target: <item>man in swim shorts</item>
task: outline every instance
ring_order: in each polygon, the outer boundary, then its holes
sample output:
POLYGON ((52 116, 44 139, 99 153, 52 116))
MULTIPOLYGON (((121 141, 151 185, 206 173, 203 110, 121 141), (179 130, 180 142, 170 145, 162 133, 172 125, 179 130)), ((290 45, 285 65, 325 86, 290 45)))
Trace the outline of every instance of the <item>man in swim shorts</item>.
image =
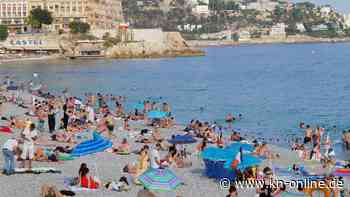
POLYGON ((29 169, 31 169, 31 166, 32 160, 34 156, 34 142, 37 138, 38 133, 35 127, 35 124, 31 122, 30 126, 25 128, 22 133, 22 138, 24 143, 23 146, 22 154, 21 155, 21 159, 23 159, 23 168, 25 168, 25 161, 28 160, 29 164, 29 169))
POLYGON ((312 136, 312 129, 309 124, 308 126, 307 124, 305 131, 304 145, 305 144, 307 144, 311 142, 312 136))

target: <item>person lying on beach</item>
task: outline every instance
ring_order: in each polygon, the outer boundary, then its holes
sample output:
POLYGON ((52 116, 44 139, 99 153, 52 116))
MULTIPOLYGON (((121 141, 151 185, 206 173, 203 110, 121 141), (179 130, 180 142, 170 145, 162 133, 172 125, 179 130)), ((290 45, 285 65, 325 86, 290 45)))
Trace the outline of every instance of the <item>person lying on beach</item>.
POLYGON ((14 116, 11 116, 9 122, 8 121, 9 127, 19 129, 24 129, 26 125, 26 121, 22 119, 18 118, 14 116))
POLYGON ((113 148, 113 152, 119 154, 129 154, 131 149, 129 144, 126 138, 124 138, 120 145, 119 145, 115 148, 113 148))
POLYGON ((61 142, 65 143, 74 144, 76 143, 74 137, 74 135, 70 132, 61 131, 57 132, 51 136, 51 140, 54 141, 61 142))
POLYGON ((98 179, 98 178, 90 176, 89 173, 89 169, 85 163, 82 163, 80 167, 79 172, 80 186, 85 188, 94 189, 98 189, 100 187, 101 183, 98 179))
POLYGON ((37 148, 34 154, 34 156, 33 160, 37 161, 46 162, 59 162, 58 158, 59 156, 59 151, 55 150, 52 152, 47 153, 43 148, 37 148))
POLYGON ((128 179, 124 176, 123 176, 118 180, 120 181, 116 182, 112 181, 113 182, 108 182, 105 186, 107 190, 114 191, 122 192, 125 191, 129 191, 130 189, 130 185, 128 179))
POLYGON ((136 140, 134 141, 138 143, 143 143, 148 144, 153 142, 150 138, 145 136, 145 134, 144 130, 141 130, 141 133, 138 135, 136 140))

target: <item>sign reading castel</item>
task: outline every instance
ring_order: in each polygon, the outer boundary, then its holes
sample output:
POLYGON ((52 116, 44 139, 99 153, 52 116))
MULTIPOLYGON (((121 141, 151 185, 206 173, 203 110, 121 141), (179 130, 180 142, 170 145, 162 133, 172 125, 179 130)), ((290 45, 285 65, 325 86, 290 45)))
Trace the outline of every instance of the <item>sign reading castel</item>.
POLYGON ((9 41, 10 45, 19 46, 39 46, 44 44, 45 43, 41 40, 37 40, 25 39, 20 39, 18 40, 11 40, 9 41))

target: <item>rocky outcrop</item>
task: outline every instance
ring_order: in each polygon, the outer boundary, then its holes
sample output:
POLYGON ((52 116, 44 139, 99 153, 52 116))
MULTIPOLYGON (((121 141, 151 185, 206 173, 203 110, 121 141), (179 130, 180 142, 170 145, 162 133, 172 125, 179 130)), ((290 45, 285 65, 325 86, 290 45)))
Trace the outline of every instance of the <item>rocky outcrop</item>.
POLYGON ((106 56, 110 58, 155 58, 166 57, 189 56, 201 56, 206 54, 202 50, 190 48, 186 42, 178 32, 163 32, 163 36, 158 40, 154 39, 150 40, 145 40, 141 41, 120 43, 106 50, 106 56))

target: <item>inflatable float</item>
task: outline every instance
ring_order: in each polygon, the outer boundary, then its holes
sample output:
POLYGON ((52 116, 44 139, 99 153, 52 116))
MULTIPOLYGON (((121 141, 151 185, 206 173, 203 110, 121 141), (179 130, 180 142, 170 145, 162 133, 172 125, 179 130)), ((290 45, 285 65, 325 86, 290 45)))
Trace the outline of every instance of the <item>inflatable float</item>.
POLYGON ((12 86, 8 86, 7 89, 8 90, 17 90, 19 88, 17 86, 11 85, 12 86))
POLYGON ((12 129, 10 127, 4 126, 0 126, 0 132, 5 133, 12 133, 12 129))
POLYGON ((96 132, 93 132, 93 138, 94 139, 85 141, 77 145, 73 150, 71 154, 73 157, 77 157, 84 156, 86 155, 104 151, 105 150, 112 147, 112 142, 106 139, 96 132))
POLYGON ((332 173, 336 176, 350 176, 350 168, 339 168, 341 169, 337 169, 332 173))

